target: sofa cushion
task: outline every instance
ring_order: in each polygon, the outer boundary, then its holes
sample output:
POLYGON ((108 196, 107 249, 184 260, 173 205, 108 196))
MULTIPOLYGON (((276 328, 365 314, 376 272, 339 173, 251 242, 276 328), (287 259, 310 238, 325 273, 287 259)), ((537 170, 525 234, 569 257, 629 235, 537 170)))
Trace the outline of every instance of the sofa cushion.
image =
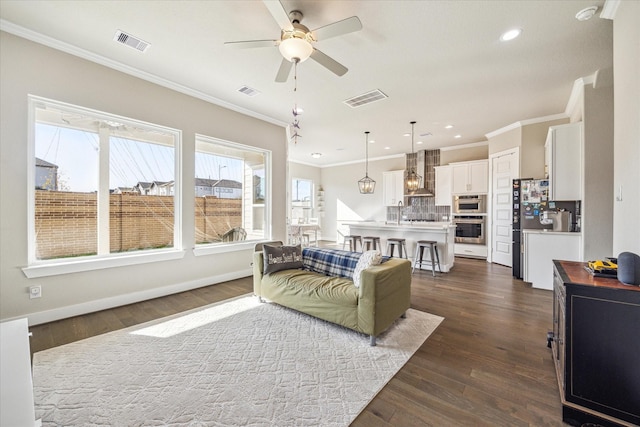
POLYGON ((357 264, 354 270, 353 277, 353 282, 356 287, 359 287, 361 282, 361 275, 362 271, 371 266, 375 265, 379 265, 382 261, 382 257, 380 252, 376 250, 371 250, 363 253, 359 259, 357 264))
POLYGON ((304 248, 302 255, 304 269, 326 275, 335 277, 339 277, 352 279, 354 271, 358 261, 362 254, 358 252, 354 252, 332 249, 310 248, 304 248))
POLYGON ((301 245, 293 246, 283 246, 269 245, 265 244, 263 247, 263 253, 264 261, 263 274, 269 274, 278 271, 289 269, 299 269, 303 267, 301 245))

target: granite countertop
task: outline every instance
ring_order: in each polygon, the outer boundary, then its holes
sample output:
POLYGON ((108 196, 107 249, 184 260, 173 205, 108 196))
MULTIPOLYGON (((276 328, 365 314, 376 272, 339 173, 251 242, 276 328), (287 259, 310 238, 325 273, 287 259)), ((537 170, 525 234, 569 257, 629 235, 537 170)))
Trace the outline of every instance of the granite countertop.
POLYGON ((534 234, 555 235, 573 235, 580 236, 582 232, 574 232, 554 231, 546 229, 523 229, 522 232, 528 234, 534 234))
POLYGON ((342 224, 362 227, 384 229, 400 229, 405 230, 410 229, 433 230, 441 230, 451 228, 455 228, 455 225, 449 222, 419 221, 401 221, 399 225, 395 222, 369 221, 349 221, 342 224))

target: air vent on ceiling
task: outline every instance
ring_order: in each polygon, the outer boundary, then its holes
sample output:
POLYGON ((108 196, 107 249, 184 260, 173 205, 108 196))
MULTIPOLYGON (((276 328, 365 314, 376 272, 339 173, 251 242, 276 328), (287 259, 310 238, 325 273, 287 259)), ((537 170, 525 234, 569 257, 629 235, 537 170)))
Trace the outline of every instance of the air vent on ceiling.
POLYGON ((255 96, 261 93, 259 91, 245 85, 245 86, 240 87, 238 90, 238 92, 242 93, 248 96, 255 96))
POLYGON ((144 52, 150 47, 150 43, 144 41, 120 30, 117 30, 113 40, 117 42, 140 51, 144 52))
POLYGON ((355 108, 377 101, 387 98, 387 95, 378 89, 376 89, 371 91, 351 98, 344 101, 343 102, 349 106, 355 108))

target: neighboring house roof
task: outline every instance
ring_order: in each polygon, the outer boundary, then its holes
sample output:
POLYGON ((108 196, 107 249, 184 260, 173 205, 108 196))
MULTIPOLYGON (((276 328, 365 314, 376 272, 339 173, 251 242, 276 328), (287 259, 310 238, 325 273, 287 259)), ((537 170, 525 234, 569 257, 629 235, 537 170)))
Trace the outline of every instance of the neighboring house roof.
POLYGON ((215 187, 236 188, 241 189, 242 185, 239 181, 223 179, 221 180, 214 179, 195 178, 195 185, 198 187, 215 187))
POLYGON ((42 159, 36 157, 35 159, 37 168, 38 167, 45 167, 58 168, 58 165, 53 164, 42 159))

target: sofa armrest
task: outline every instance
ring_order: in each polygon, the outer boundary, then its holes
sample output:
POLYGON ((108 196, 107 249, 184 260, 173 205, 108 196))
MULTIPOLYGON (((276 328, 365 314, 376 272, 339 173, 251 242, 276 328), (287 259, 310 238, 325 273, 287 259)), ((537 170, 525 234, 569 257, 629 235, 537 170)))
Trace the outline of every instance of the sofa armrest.
POLYGON ((253 259, 253 280, 254 294, 261 297, 261 286, 263 275, 264 261, 263 252, 254 252, 253 259))
POLYGON ((382 264, 365 269, 362 273, 359 293, 358 316, 359 325, 363 332, 375 336, 382 332, 410 308, 411 288, 411 263, 408 259, 392 258, 382 264))

